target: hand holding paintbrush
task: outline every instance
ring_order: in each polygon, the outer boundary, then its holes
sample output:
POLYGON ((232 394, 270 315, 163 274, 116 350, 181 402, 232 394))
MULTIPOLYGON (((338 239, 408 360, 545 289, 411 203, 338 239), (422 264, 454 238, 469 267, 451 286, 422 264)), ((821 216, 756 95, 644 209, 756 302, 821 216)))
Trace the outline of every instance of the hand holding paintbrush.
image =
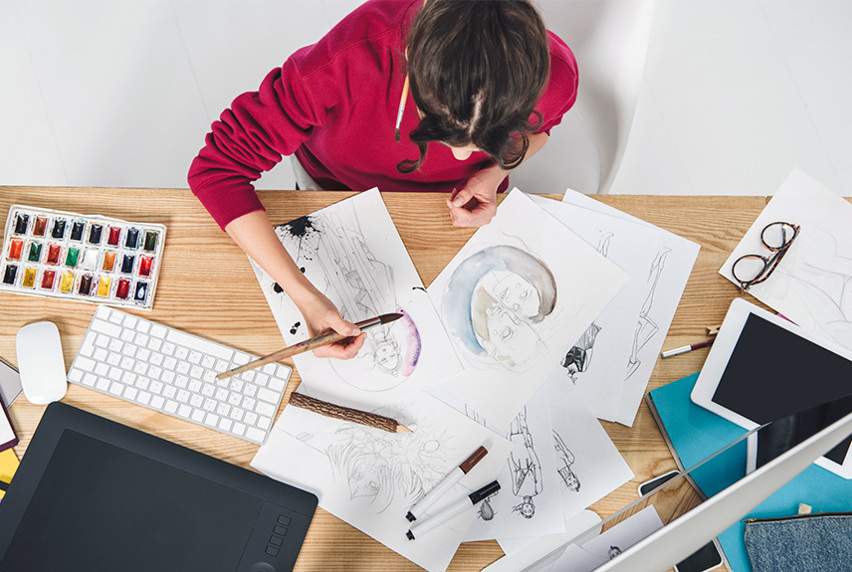
MULTIPOLYGON (((254 369, 270 363, 279 361, 288 357, 309 351, 325 345, 335 343, 349 337, 332 330, 327 330, 317 336, 293 345, 218 375, 217 379, 224 379, 248 370, 254 369)), ((403 316, 398 313, 390 313, 359 322, 355 324, 361 331, 374 326, 392 322, 403 316)))

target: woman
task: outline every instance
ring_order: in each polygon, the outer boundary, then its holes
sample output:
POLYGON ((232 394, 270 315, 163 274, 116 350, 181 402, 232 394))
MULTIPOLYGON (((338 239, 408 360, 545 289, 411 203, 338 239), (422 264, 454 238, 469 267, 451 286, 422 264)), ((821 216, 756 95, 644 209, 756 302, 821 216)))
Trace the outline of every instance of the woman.
POLYGON ((342 358, 354 357, 365 339, 302 274, 277 239, 251 183, 287 155, 294 155, 300 168, 323 189, 363 190, 376 186, 385 191, 431 191, 452 193, 447 203, 452 223, 458 226, 483 226, 496 214, 496 193, 506 189, 508 172, 546 143, 549 131, 575 102, 577 82, 576 63, 570 50, 556 35, 546 31, 539 15, 528 1, 407 0, 370 0, 350 14, 315 45, 301 49, 265 78, 258 91, 240 95, 215 123, 189 173, 189 186, 222 228, 283 288, 300 310, 312 334, 330 328, 353 337, 343 343, 314 350, 317 355, 342 358))

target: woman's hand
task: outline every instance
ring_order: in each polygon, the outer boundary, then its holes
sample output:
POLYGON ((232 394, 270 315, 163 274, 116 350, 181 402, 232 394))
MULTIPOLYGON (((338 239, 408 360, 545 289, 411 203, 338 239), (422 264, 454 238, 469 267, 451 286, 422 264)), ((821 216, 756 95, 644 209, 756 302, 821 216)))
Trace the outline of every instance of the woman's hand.
POLYGON ((312 299, 299 305, 300 311, 306 322, 306 326, 311 337, 321 334, 325 330, 332 329, 339 333, 350 337, 335 343, 319 347, 313 350, 314 355, 325 358, 329 357, 341 359, 350 359, 354 357, 364 344, 366 334, 353 324, 342 319, 338 310, 328 298, 317 291, 312 299))
POLYGON ((462 189, 454 191, 452 197, 447 201, 453 226, 464 227, 480 227, 490 223, 497 211, 497 203, 496 196, 498 187, 508 173, 496 165, 479 171, 469 178, 466 184, 462 189))
POLYGON ((312 285, 296 265, 277 237, 265 211, 253 211, 234 220, 226 226, 225 230, 246 253, 267 272, 294 302, 305 320, 308 331, 312 337, 317 335, 328 329, 350 337, 337 343, 315 349, 313 353, 319 357, 333 357, 341 359, 348 359, 354 357, 363 345, 366 336, 355 325, 342 319, 338 310, 330 300, 312 285))

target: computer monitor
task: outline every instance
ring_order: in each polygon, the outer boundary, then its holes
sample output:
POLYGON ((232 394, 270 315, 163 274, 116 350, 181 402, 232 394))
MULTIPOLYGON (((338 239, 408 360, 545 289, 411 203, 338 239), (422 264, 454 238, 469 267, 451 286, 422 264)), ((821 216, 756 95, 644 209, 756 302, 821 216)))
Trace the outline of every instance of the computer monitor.
MULTIPOLYGON (((852 434, 852 414, 849 414, 787 450, 780 455, 670 522, 597 567, 593 572, 657 572, 670 569, 706 545, 768 498, 822 455, 852 434)), ((582 545, 599 534, 601 530, 610 528, 652 504, 659 512, 674 511, 684 499, 684 490, 694 491, 691 474, 711 467, 715 460, 730 461, 729 453, 760 430, 754 429, 715 453, 603 521, 589 519, 588 510, 566 523, 571 531, 563 535, 550 535, 538 539, 522 551, 502 558, 486 568, 483 572, 538 572, 542 570, 559 570, 557 562, 569 544, 582 545)))
POLYGON ((594 572, 657 572, 668 569, 691 554, 711 540, 768 498, 817 459, 852 434, 852 413, 851 413, 767 463, 624 551, 618 556, 598 567, 594 572))
POLYGON ((137 572, 283 572, 292 569, 318 502, 313 494, 58 402, 48 407, 0 506, 0 572, 48 571, 89 572, 96 570, 117 570, 137 572))

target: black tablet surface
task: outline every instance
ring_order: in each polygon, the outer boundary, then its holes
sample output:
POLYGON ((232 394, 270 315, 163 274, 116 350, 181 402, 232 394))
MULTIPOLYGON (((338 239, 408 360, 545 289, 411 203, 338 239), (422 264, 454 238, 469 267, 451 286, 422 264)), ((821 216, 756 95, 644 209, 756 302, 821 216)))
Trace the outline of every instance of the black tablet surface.
POLYGON ((292 569, 318 502, 313 494, 69 406, 55 402, 48 407, 0 507, 0 572, 89 572, 121 570, 131 572, 280 572, 292 569))

